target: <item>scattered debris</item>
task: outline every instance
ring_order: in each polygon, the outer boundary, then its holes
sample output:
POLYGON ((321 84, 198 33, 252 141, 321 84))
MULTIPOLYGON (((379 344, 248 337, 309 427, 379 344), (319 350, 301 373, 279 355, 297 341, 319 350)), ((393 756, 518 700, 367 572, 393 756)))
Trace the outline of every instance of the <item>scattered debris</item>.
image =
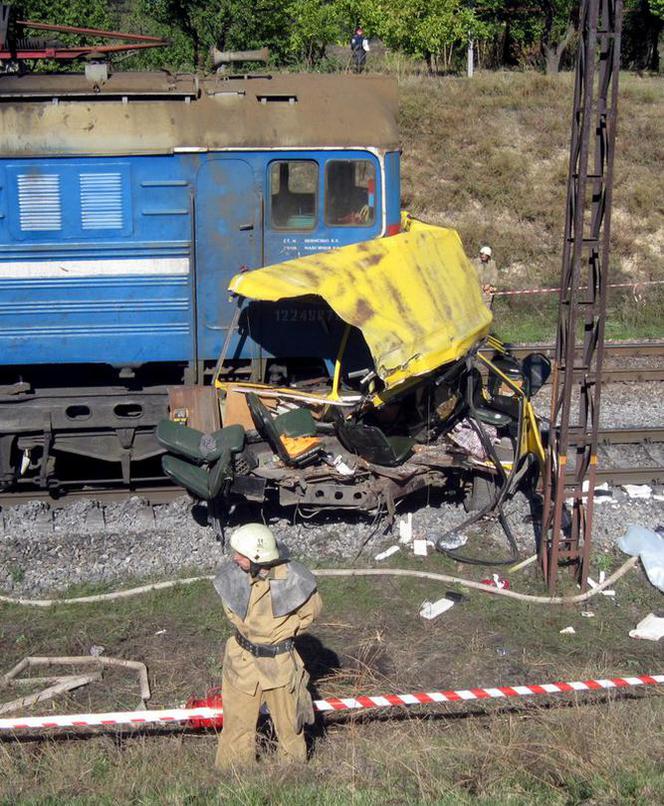
POLYGON ((639 525, 631 524, 626 533, 618 541, 618 547, 624 552, 633 556, 639 556, 646 572, 649 581, 664 593, 664 537, 657 532, 639 525))
POLYGON ((146 666, 141 662, 115 658, 95 656, 79 656, 45 657, 25 657, 8 672, 0 677, 0 688, 16 685, 26 685, 38 683, 49 683, 48 687, 32 695, 0 706, 0 712, 14 710, 55 697, 59 694, 101 679, 104 667, 119 667, 137 671, 142 707, 150 699, 151 695, 146 666), (23 678, 18 677, 24 670, 36 667, 64 666, 92 666, 97 667, 90 673, 58 676, 23 678))
POLYGON ((456 534, 448 535, 444 540, 440 540, 435 544, 441 549, 451 551, 463 547, 467 542, 468 538, 465 534, 457 533, 456 534))
POLYGON ((581 616, 587 618, 591 618, 595 617, 595 613, 591 611, 581 611, 581 616))
POLYGON ((433 602, 426 600, 422 603, 419 613, 420 617, 429 620, 434 619, 454 606, 454 602, 446 596, 433 602))
POLYGON ((14 679, 11 675, 16 670, 12 670, 0 684, 0 686, 9 688, 18 686, 33 685, 47 682, 51 684, 35 693, 7 702, 0 704, 0 714, 21 710, 31 705, 51 699, 62 693, 68 692, 80 687, 101 679, 101 671, 80 675, 72 675, 49 677, 39 677, 14 679))
POLYGON ((94 657, 98 657, 102 655, 105 651, 105 647, 98 645, 92 645, 89 652, 90 656, 94 657))
POLYGON ((637 627, 629 632, 629 636, 633 638, 657 641, 661 639, 664 635, 664 618, 656 616, 653 612, 637 623, 637 627))
POLYGON ((624 484, 622 486, 629 498, 635 498, 648 499, 652 497, 652 488, 648 485, 642 485, 624 484))
POLYGON ((508 579, 500 577, 498 574, 494 573, 491 578, 486 578, 481 580, 481 585, 482 584, 500 589, 510 590, 510 584, 508 579))
POLYGON ((509 568, 510 573, 518 571, 528 566, 537 560, 538 554, 534 554, 529 557, 517 563, 509 568))
POLYGON ((332 465, 339 474, 343 476, 351 476, 355 474, 355 469, 350 467, 343 459, 342 455, 337 455, 332 462, 332 465))
POLYGON ((380 561, 386 559, 394 554, 399 551, 399 545, 393 545, 376 555, 375 556, 375 560, 380 561))
POLYGON ((413 537, 412 522, 412 513, 408 513, 399 520, 399 535, 400 543, 405 544, 410 543, 413 537))
MULTIPOLYGON (((594 580, 589 576, 587 578, 588 585, 593 589, 597 588, 603 584, 606 578, 606 573, 602 570, 599 575, 599 583, 594 580)), ((614 589, 605 589, 601 590, 601 594, 607 597, 615 597, 615 593, 616 593, 614 589)))
POLYGON ((413 542, 413 551, 415 555, 420 556, 428 556, 428 544, 426 539, 414 539, 413 542))
POLYGON ((569 626, 560 630, 560 634, 576 634, 576 630, 573 626, 569 626))

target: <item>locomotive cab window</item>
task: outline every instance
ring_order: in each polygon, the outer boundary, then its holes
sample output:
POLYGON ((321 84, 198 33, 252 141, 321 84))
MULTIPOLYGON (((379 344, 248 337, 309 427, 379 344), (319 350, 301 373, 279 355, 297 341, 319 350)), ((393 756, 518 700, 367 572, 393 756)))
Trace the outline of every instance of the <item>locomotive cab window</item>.
POLYGON ((326 163, 326 189, 325 208, 326 224, 333 226, 371 226, 375 220, 376 190, 376 173, 375 166, 370 160, 337 160, 326 163))
POLYGON ((273 228, 283 230, 313 230, 316 224, 318 176, 318 166, 316 162, 303 160, 290 160, 273 162, 270 169, 270 197, 271 223, 273 228))

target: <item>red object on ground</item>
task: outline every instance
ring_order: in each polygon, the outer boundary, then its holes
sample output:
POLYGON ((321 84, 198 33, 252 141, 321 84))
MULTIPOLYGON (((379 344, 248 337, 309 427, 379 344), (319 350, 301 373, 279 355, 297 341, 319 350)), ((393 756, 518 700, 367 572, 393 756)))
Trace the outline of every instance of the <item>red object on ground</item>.
POLYGON ((504 589, 509 590, 510 586, 509 580, 498 576, 499 575, 494 575, 494 578, 486 578, 481 580, 481 585, 482 584, 500 589, 504 589))
MULTIPOLYGON (((185 707, 188 709, 205 707, 223 709, 223 704, 221 694, 221 689, 218 687, 209 690, 204 698, 198 698, 192 695, 187 702, 185 707)), ((208 728, 217 728, 221 729, 223 726, 223 715, 210 718, 198 716, 190 717, 188 721, 190 726, 195 729, 208 728)))

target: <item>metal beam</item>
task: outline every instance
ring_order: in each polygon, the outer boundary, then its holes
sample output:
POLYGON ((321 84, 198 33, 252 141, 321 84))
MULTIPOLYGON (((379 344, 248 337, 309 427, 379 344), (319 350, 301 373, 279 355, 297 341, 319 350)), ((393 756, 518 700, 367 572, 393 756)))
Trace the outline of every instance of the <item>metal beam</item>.
POLYGON ((586 586, 592 531, 593 495, 597 473, 597 446, 604 342, 614 155, 622 10, 622 0, 583 0, 580 15, 580 40, 577 58, 558 325, 553 376, 551 419, 553 425, 545 472, 545 495, 540 560, 550 591, 556 588, 559 561, 573 566, 583 590, 586 586), (569 520, 562 515, 568 499, 572 500, 569 520))

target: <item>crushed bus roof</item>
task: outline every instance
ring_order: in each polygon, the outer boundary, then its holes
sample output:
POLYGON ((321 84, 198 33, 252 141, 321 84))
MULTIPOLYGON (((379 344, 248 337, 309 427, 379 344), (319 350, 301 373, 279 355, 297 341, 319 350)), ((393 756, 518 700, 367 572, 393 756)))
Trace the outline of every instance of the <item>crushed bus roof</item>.
POLYGON ((398 148, 396 81, 384 77, 304 75, 245 76, 199 80, 191 76, 171 76, 166 73, 115 73, 96 89, 82 74, 9 76, 0 77, 0 130, 3 134, 3 156, 140 154, 237 148, 373 147, 388 150, 398 148))

